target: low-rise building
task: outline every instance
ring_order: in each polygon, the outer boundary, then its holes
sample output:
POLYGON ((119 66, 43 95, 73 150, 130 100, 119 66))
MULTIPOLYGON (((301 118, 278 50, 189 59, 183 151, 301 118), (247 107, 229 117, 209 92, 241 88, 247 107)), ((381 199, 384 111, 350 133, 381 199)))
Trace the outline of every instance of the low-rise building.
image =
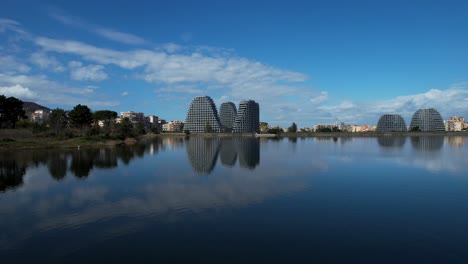
POLYGON ((450 117, 448 121, 445 122, 447 132, 448 131, 461 131, 465 129, 465 121, 463 117, 453 116, 454 117, 450 117))
POLYGON ((31 115, 31 119, 33 122, 41 124, 48 120, 51 112, 50 110, 44 110, 40 109, 42 110, 37 110, 32 113, 31 115))
POLYGON ((137 123, 139 122, 144 123, 145 119, 144 117, 144 113, 140 112, 136 112, 130 111, 128 112, 121 112, 120 118, 123 119, 123 118, 127 118, 133 123, 137 123))
POLYGON ((173 120, 168 123, 162 125, 162 131, 169 132, 182 132, 183 130, 184 123, 182 121, 178 120, 173 120))

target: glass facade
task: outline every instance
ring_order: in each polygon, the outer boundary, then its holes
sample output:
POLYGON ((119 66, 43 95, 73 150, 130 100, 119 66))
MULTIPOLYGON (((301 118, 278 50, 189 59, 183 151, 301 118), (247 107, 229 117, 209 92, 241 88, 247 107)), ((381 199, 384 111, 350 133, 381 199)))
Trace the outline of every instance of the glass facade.
POLYGON ((377 132, 405 132, 407 131, 406 124, 404 120, 400 115, 394 114, 386 114, 381 116, 378 122, 377 127, 377 132))
POLYGON ((238 111, 234 123, 233 132, 238 133, 250 133, 259 131, 259 104, 251 99, 246 101, 241 101, 239 105, 238 111))
POLYGON ((198 96, 193 99, 190 105, 187 115, 185 123, 184 130, 187 130, 191 133, 208 133, 212 132, 215 133, 220 132, 221 125, 216 107, 212 99, 208 96, 198 96))
POLYGON ((226 132, 232 132, 233 127, 237 112, 235 104, 231 102, 225 102, 227 103, 222 103, 220 107, 220 120, 222 127, 221 131, 226 132))
POLYGON ((445 128, 443 120, 439 112, 432 108, 427 109, 420 109, 415 112, 412 118, 410 125, 410 130, 416 130, 425 132, 434 131, 445 131, 445 128))

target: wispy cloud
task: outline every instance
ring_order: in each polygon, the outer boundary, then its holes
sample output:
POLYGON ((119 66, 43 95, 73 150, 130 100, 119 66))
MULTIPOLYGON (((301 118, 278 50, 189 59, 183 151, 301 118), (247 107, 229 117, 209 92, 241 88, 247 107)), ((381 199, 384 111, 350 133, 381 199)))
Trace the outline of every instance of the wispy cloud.
POLYGON ((72 61, 69 63, 70 71, 70 75, 71 79, 75 80, 84 81, 100 81, 104 80, 108 78, 108 76, 104 71, 104 66, 100 65, 89 65, 85 66, 80 62, 76 61, 72 61))
POLYGON ((46 69, 51 70, 55 72, 61 72, 65 71, 65 67, 54 57, 50 56, 43 52, 34 52, 36 53, 32 53, 30 57, 30 61, 34 64, 38 66, 42 69, 46 69))
POLYGON ((84 30, 90 32, 106 39, 126 44, 137 45, 147 44, 147 41, 142 38, 132 34, 119 31, 103 27, 90 23, 79 17, 70 15, 63 10, 56 8, 50 8, 49 16, 59 22, 65 25, 74 27, 78 29, 84 30))
POLYGON ((17 72, 22 73, 26 73, 30 71, 32 69, 27 65, 25 64, 20 62, 14 57, 10 55, 2 56, 4 55, 0 54, 0 71, 12 73, 16 73, 17 72))

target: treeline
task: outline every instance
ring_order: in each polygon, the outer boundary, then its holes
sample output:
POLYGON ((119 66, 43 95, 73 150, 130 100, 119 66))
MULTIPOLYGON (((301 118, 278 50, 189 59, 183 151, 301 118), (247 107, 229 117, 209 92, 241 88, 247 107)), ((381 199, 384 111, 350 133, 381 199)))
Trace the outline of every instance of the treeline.
POLYGON ((34 134, 41 136, 65 138, 66 137, 70 138, 80 136, 94 136, 107 138, 124 139, 127 137, 133 137, 141 135, 147 132, 143 122, 133 123, 127 118, 124 118, 118 123, 114 121, 117 117, 117 112, 109 110, 101 110, 93 112, 88 106, 79 104, 75 106, 72 110, 66 110, 59 108, 53 109, 50 113, 49 117, 42 122, 34 122, 28 119, 23 108, 23 102, 17 98, 11 97, 7 98, 3 95, 0 95, 0 128, 18 128, 31 129, 34 134))

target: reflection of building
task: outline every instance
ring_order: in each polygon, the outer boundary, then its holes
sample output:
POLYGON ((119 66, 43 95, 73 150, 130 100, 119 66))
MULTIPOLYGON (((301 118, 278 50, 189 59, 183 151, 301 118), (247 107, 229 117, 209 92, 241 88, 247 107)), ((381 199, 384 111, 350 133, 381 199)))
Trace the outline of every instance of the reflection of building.
POLYGON ((252 100, 245 100, 240 102, 238 111, 234 122, 233 131, 237 133, 245 133, 258 132, 259 128, 259 104, 252 100))
POLYGON ((420 109, 415 112, 412 118, 410 126, 410 130, 417 130, 425 132, 432 131, 445 131, 445 128, 442 117, 438 111, 432 108, 427 109, 420 109))
POLYGON ((414 148, 418 150, 427 152, 428 151, 437 151, 441 149, 443 145, 444 141, 444 137, 442 136, 420 136, 418 137, 411 137, 411 144, 414 148))
POLYGON ((237 113, 236 107, 234 103, 230 102, 225 102, 227 103, 222 103, 220 107, 220 120, 222 127, 223 132, 232 132, 233 126, 237 113))
POLYGON ((237 141, 236 143, 235 138, 221 138, 220 151, 220 159, 222 164, 225 165, 230 166, 234 166, 237 159, 237 154, 236 147, 237 141))
POLYGON ((464 128, 464 124, 465 122, 463 117, 459 117, 455 116, 454 117, 450 117, 448 121, 447 122, 447 131, 462 131, 464 128))
POLYGON ((383 136, 385 137, 378 137, 377 139, 379 146, 389 148, 398 148, 403 147, 406 141, 406 137, 395 137, 391 136, 387 137, 383 136))
POLYGON ((461 136, 449 136, 448 138, 448 142, 450 146, 455 148, 456 147, 463 147, 465 138, 461 136))
POLYGON ((208 174, 212 171, 215 166, 218 154, 219 148, 219 139, 217 138, 194 137, 190 137, 187 143, 187 153, 190 161, 195 172, 201 174, 208 174))
POLYGON ((187 115, 185 123, 185 130, 187 130, 191 133, 216 132, 220 132, 220 128, 221 126, 216 107, 212 99, 208 96, 198 96, 193 99, 190 105, 187 115))
POLYGON ((377 128, 377 132, 403 132, 407 131, 406 124, 404 120, 400 115, 394 114, 385 114, 380 117, 378 121, 377 128))
POLYGON ((258 138, 242 137, 238 137, 240 138, 236 138, 236 146, 239 159, 239 164, 241 167, 253 169, 259 164, 260 160, 260 143, 258 138))

